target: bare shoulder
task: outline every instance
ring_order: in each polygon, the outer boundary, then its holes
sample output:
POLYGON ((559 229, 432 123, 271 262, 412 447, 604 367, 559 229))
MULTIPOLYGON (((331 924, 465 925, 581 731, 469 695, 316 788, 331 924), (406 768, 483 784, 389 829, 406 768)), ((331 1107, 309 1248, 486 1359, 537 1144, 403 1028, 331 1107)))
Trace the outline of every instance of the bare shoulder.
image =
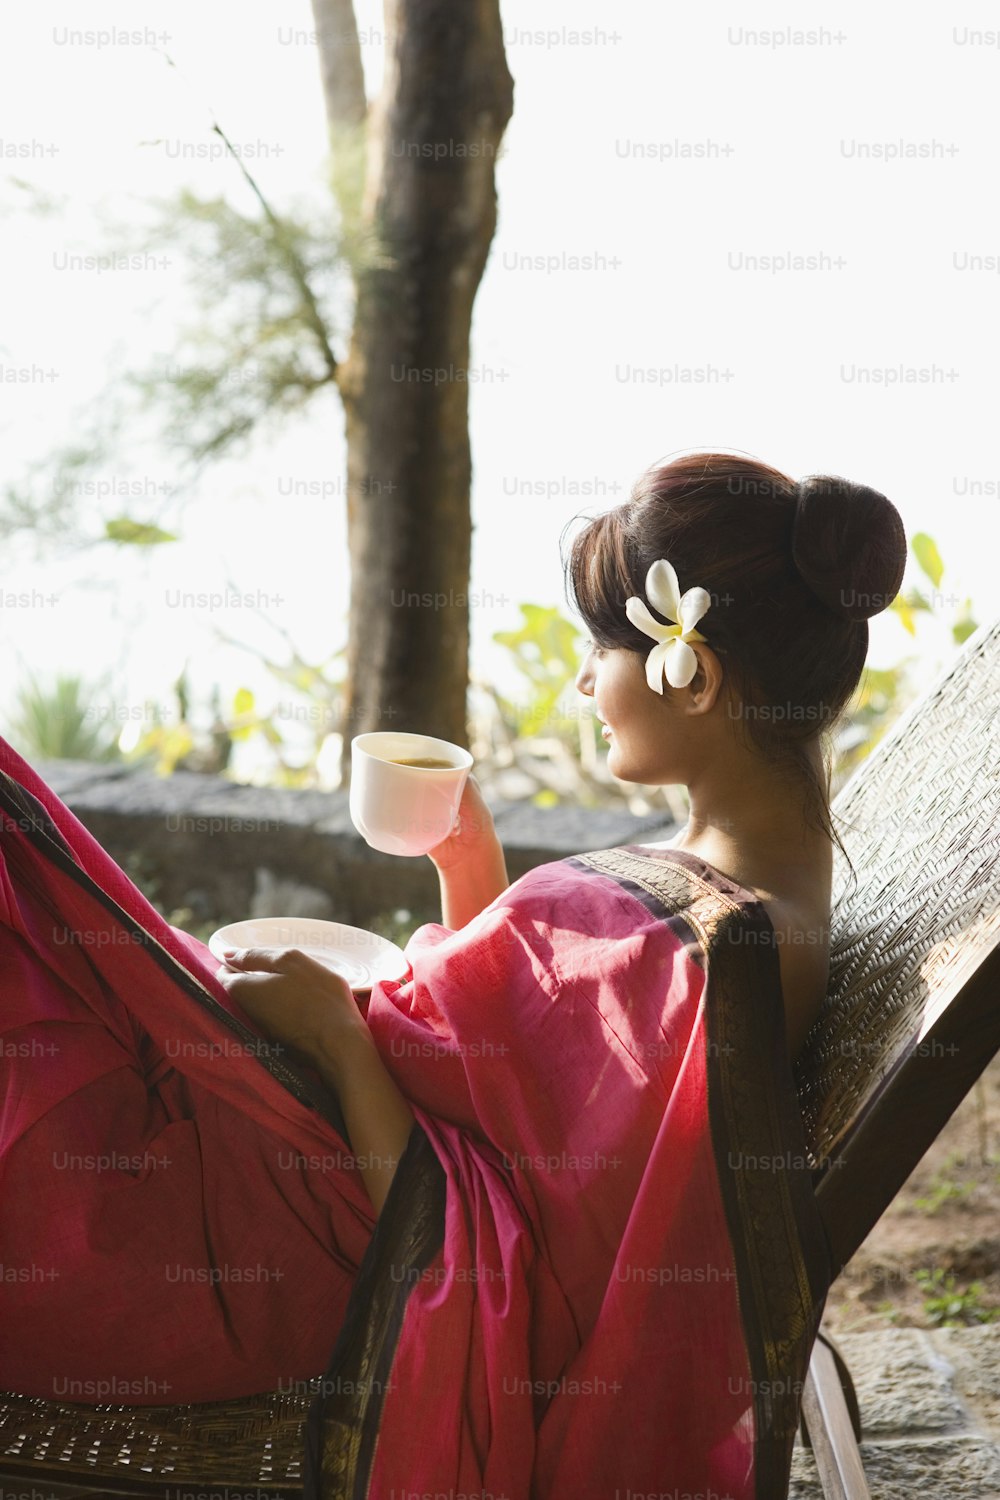
POLYGON ((819 1012, 827 991, 830 942, 829 912, 825 902, 761 897, 773 925, 779 958, 782 989, 790 1058, 795 1058, 819 1012))
MULTIPOLYGON (((774 858, 739 858, 739 851, 729 850, 731 858, 709 868, 727 870, 730 877, 758 898, 772 922, 779 959, 789 1055, 794 1060, 819 1013, 827 991, 830 941, 829 914, 831 856, 825 848, 822 857, 807 865, 774 858)), ((640 845, 648 849, 669 849, 678 847, 676 833, 671 839, 640 845)))

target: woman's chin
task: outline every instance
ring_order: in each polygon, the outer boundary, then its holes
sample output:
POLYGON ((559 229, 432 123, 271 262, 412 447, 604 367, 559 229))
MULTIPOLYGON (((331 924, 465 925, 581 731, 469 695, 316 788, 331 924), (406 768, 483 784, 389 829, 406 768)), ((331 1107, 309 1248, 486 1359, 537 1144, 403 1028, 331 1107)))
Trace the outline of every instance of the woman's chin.
POLYGON ((609 742, 609 747, 606 760, 607 770, 616 781, 646 787, 657 787, 664 784, 661 774, 662 767, 647 766, 643 767, 630 762, 612 737, 609 742))
POLYGON ((630 775, 627 760, 621 753, 614 740, 610 738, 607 759, 607 768, 611 775, 617 780, 625 782, 631 782, 635 779, 630 775))

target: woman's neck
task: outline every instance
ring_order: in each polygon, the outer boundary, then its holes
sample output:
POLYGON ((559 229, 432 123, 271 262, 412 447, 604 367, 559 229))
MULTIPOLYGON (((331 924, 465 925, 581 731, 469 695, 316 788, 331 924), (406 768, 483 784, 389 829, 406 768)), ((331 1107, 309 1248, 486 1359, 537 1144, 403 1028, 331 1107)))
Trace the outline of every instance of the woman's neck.
MULTIPOLYGON (((806 822, 807 777, 763 761, 759 756, 745 755, 735 764, 718 765, 689 783, 690 813, 688 822, 672 846, 696 854, 746 887, 781 897, 787 894, 803 898, 828 899, 832 875, 832 844, 824 832, 806 822)), ((823 782, 824 770, 819 744, 810 747, 810 763, 823 782)))

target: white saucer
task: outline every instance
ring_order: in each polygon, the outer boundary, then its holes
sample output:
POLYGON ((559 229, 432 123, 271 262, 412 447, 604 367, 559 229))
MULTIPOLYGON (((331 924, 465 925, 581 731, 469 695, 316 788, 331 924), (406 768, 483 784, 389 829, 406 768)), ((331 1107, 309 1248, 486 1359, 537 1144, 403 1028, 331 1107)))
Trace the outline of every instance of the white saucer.
POLYGON ((208 947, 220 963, 224 962, 222 952, 225 947, 295 947, 308 954, 343 976, 354 990, 369 990, 378 980, 402 978, 409 966, 403 951, 394 943, 372 932, 346 924, 330 921, 291 917, 274 917, 244 920, 216 930, 208 940, 208 947))

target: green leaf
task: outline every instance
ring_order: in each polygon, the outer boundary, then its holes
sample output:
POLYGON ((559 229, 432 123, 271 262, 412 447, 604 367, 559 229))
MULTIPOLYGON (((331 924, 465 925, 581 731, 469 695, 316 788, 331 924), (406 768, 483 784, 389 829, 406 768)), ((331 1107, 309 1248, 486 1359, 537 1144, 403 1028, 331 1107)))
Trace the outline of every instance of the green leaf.
POLYGON ((123 544, 148 546, 177 541, 177 537, 152 524, 140 522, 127 518, 115 518, 107 521, 105 527, 106 539, 123 544))
POLYGON ((932 606, 928 601, 927 597, 918 590, 911 590, 906 597, 906 605, 913 611, 917 611, 932 612, 932 606))
POLYGON ((944 570, 944 566, 935 542, 928 534, 920 532, 913 536, 911 546, 919 566, 935 588, 939 586, 944 570))
POLYGON ((912 608, 909 601, 900 593, 892 602, 889 609, 896 614, 904 628, 911 636, 915 636, 916 626, 912 608))
POLYGON ((255 699, 252 691, 244 687, 237 690, 233 700, 233 714, 239 717, 253 713, 255 705, 255 699))
POLYGON ((976 620, 971 614, 970 601, 966 601, 965 609, 962 616, 952 627, 952 634, 956 645, 961 646, 975 631, 978 627, 976 620))

